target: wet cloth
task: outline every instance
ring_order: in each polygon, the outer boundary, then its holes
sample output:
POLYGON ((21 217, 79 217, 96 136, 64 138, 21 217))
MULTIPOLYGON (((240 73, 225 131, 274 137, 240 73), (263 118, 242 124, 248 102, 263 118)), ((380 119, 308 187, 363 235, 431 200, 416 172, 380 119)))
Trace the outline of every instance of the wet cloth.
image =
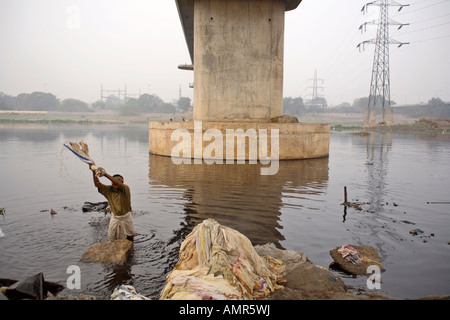
POLYGON ((71 142, 65 143, 64 146, 74 153, 80 160, 88 164, 95 164, 94 160, 90 157, 89 152, 89 148, 87 144, 82 141, 78 142, 80 143, 71 142))
POLYGON ((337 252, 342 255, 343 258, 347 261, 352 263, 356 265, 360 265, 362 261, 362 259, 360 255, 356 249, 346 244, 339 248, 337 252))
POLYGON ((181 244, 179 254, 180 258, 175 268, 166 278, 166 284, 161 294, 161 299, 256 299, 265 297, 276 289, 283 288, 278 283, 283 282, 281 275, 283 269, 283 262, 274 258, 267 259, 259 256, 248 238, 237 231, 221 225, 211 218, 197 225, 181 244))

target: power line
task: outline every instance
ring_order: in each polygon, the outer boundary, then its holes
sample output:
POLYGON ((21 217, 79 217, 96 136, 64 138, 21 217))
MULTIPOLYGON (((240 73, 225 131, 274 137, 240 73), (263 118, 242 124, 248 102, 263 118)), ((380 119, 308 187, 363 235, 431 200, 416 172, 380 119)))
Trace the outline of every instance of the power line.
POLYGON ((402 34, 408 34, 417 32, 426 30, 438 27, 445 25, 450 24, 450 20, 449 22, 442 23, 440 24, 427 27, 411 31, 408 31, 402 34))
POLYGON ((323 106, 319 98, 322 98, 322 95, 321 95, 317 92, 324 89, 324 87, 318 85, 318 82, 322 82, 320 83, 323 84, 324 80, 317 77, 317 70, 315 70, 314 77, 314 78, 306 80, 309 81, 313 81, 313 86, 307 88, 312 89, 311 99, 307 101, 306 102, 307 105, 316 105, 320 104, 323 106))
POLYGON ((415 41, 410 43, 413 44, 424 42, 435 40, 446 38, 450 37, 450 34, 448 35, 437 37, 421 40, 415 41))
POLYGON ((419 24, 426 21, 439 19, 440 18, 445 17, 450 15, 450 13, 447 13, 447 14, 435 17, 431 17, 426 19, 420 20, 415 22, 414 24, 419 24))
MULTIPOLYGON (((354 41, 354 34, 353 30, 356 23, 357 23, 358 17, 360 15, 356 15, 354 20, 346 34, 346 37, 342 39, 343 40, 339 42, 339 45, 331 56, 329 60, 329 66, 326 67, 324 74, 325 74, 325 78, 328 79, 328 75, 331 71, 331 74, 336 74, 336 71, 343 65, 341 65, 332 72, 332 67, 336 65, 335 61, 339 61, 343 54, 347 53, 346 52, 345 50, 341 50, 341 48, 347 48, 349 44, 353 39, 354 41), (337 55, 339 51, 340 50, 342 51, 337 55)), ((347 59, 349 58, 347 54, 347 59)))
POLYGON ((415 9, 411 10, 406 11, 408 12, 403 12, 399 13, 393 17, 395 18, 399 16, 401 16, 413 13, 417 11, 421 11, 428 8, 442 4, 446 3, 450 3, 449 2, 448 0, 444 0, 437 3, 431 4, 423 7, 419 7, 415 9))

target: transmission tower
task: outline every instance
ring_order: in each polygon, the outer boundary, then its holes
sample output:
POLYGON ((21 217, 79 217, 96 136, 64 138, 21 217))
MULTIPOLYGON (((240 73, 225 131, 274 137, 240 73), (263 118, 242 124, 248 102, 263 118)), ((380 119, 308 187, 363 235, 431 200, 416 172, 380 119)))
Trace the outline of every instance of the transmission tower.
POLYGON ((309 79, 306 81, 313 81, 313 86, 311 87, 306 88, 308 89, 312 89, 312 91, 311 100, 307 101, 306 103, 309 105, 315 105, 319 104, 319 102, 318 98, 320 98, 323 96, 318 94, 318 91, 324 89, 324 87, 318 85, 318 84, 320 81, 322 85, 323 83, 324 79, 318 79, 317 74, 317 70, 315 70, 314 77, 315 78, 309 79))
POLYGON ((128 98, 132 97, 136 97, 139 98, 141 94, 141 92, 139 88, 139 93, 127 93, 127 88, 126 83, 124 90, 119 89, 115 90, 107 90, 103 89, 103 84, 101 84, 100 93, 100 97, 101 101, 104 101, 104 99, 113 99, 118 101, 122 101, 122 100, 126 102, 128 98), (115 94, 118 95, 113 97, 109 95, 107 94, 109 94, 115 94), (123 98, 121 98, 121 95, 123 95, 123 98))
POLYGON ((386 124, 385 117, 385 109, 388 108, 389 116, 388 124, 391 125, 393 122, 393 110, 391 106, 390 93, 390 76, 389 53, 389 44, 395 44, 399 47, 407 43, 400 42, 389 37, 389 25, 397 25, 399 29, 408 24, 400 23, 389 19, 389 12, 388 8, 391 6, 398 6, 400 12, 404 7, 409 5, 400 4, 395 1, 389 0, 377 0, 364 5, 361 11, 365 13, 370 5, 381 7, 380 8, 379 20, 364 23, 358 28, 365 31, 368 24, 377 24, 377 35, 376 39, 369 40, 359 43, 357 47, 361 50, 367 44, 375 44, 375 48, 372 71, 369 99, 365 119, 365 126, 375 125, 376 121, 376 107, 378 102, 381 102, 382 112, 382 124, 386 124))

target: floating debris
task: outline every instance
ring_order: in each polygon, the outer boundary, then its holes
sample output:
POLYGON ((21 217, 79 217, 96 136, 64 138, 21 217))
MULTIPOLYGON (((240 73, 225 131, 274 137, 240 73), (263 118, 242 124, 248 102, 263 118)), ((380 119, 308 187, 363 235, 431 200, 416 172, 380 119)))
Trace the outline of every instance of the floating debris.
POLYGON ((82 211, 85 212, 93 212, 91 211, 100 212, 107 212, 107 211, 109 204, 106 200, 105 202, 91 203, 93 202, 86 202, 83 204, 82 211))
POLYGON ((424 232, 423 230, 419 229, 414 229, 409 232, 409 233, 413 235, 423 234, 424 232))
POLYGON ((361 205, 368 204, 364 202, 344 202, 343 205, 345 205, 345 206, 354 208, 355 210, 362 211, 362 209, 361 205))
POLYGON ((58 213, 53 209, 51 209, 50 212, 51 215, 54 215, 58 213))
POLYGON ((351 202, 347 200, 347 188, 348 187, 344 186, 344 202, 340 205, 344 205, 346 207, 351 207, 357 210, 361 211, 362 209, 361 205, 368 204, 365 202, 360 202, 358 198, 355 199, 355 201, 351 202))

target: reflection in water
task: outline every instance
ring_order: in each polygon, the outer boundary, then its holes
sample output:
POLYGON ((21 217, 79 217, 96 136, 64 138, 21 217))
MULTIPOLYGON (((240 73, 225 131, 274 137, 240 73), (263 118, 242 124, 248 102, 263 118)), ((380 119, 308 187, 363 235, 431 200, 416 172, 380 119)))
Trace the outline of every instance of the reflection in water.
POLYGON ((366 164, 368 175, 367 179, 368 193, 369 212, 376 212, 381 210, 383 205, 383 196, 385 196, 386 184, 386 177, 388 173, 388 155, 392 145, 392 133, 379 133, 372 132, 365 138, 365 142, 367 150, 367 155, 366 164))
MULTIPOLYGON (((363 186, 366 191, 367 196, 363 199, 349 199, 350 202, 362 203, 365 211, 372 213, 379 212, 383 209, 385 194, 387 187, 386 178, 388 175, 388 158, 389 152, 392 146, 392 133, 382 133, 370 132, 367 136, 363 136, 363 145, 366 150, 366 156, 365 167, 367 174, 367 179, 364 181, 363 186), (367 207, 363 205, 367 203, 367 207)), ((347 206, 344 205, 344 209, 343 222, 345 222, 347 217, 347 206)), ((346 190, 344 190, 344 198, 346 195, 346 190)))
MULTIPOLYGON (((363 206, 364 212, 369 214, 361 221, 356 224, 357 231, 354 235, 358 234, 365 239, 371 235, 376 239, 372 244, 376 249, 383 261, 386 257, 388 246, 384 241, 380 241, 380 237, 396 237, 391 226, 391 221, 384 212, 384 206, 387 200, 391 197, 387 192, 388 188, 389 158, 389 154, 392 147, 392 133, 382 133, 370 132, 369 135, 364 137, 363 142, 366 148, 366 158, 365 167, 367 175, 365 182, 366 197, 363 201, 367 203, 367 206, 363 206), (379 223, 384 221, 386 226, 384 232, 380 232, 379 223)), ((361 243, 368 243, 365 241, 360 239, 361 243)))
POLYGON ((177 233, 177 237, 185 238, 192 230, 194 226, 209 218, 214 219, 221 224, 237 230, 247 236, 254 245, 259 244, 272 243, 281 248, 280 241, 284 240, 279 221, 282 206, 290 202, 283 199, 285 193, 291 197, 302 198, 302 194, 320 194, 327 185, 328 177, 328 158, 294 161, 281 161, 278 173, 273 176, 265 176, 260 174, 260 164, 185 164, 175 165, 169 157, 150 155, 149 160, 149 172, 150 184, 162 184, 169 187, 182 189, 184 202, 185 222, 182 227, 177 233))

